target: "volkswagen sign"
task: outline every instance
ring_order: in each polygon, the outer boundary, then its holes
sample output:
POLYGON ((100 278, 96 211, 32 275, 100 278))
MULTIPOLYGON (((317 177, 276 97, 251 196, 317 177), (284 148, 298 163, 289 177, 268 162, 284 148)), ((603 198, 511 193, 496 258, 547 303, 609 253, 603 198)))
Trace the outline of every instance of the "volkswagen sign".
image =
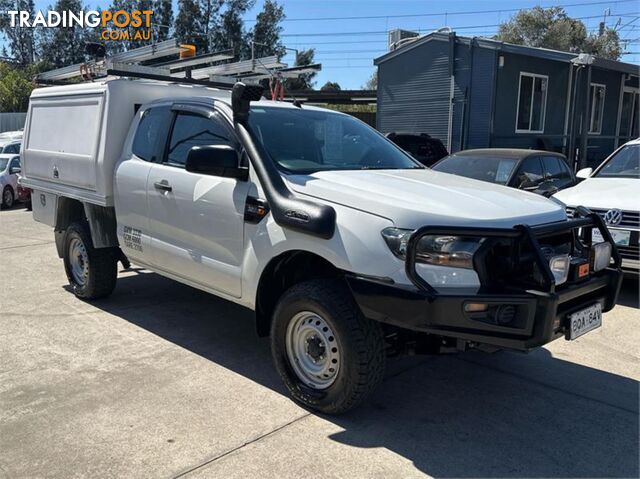
POLYGON ((617 209, 610 209, 605 213, 604 218, 606 224, 610 226, 616 226, 620 224, 622 220, 623 214, 621 210, 617 209))

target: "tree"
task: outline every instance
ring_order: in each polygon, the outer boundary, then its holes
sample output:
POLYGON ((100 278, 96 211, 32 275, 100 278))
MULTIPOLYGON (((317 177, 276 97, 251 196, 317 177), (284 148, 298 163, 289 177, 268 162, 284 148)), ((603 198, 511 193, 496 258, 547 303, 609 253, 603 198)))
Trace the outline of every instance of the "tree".
MULTIPOLYGON (((297 90, 312 89, 315 82, 311 80, 316 76, 316 72, 302 74, 297 78, 286 79, 286 89, 290 91, 293 90, 297 90)), ((310 49, 299 51, 296 56, 295 66, 304 66, 314 64, 315 48, 310 48, 310 49)))
POLYGON ((50 68, 44 63, 37 63, 26 66, 12 65, 0 61, 0 112, 24 112, 27 110, 29 99, 31 92, 34 87, 32 81, 33 77, 40 72, 50 68))
POLYGON ((240 58, 247 58, 250 50, 246 41, 246 34, 242 17, 245 12, 253 7, 255 0, 227 0, 225 10, 220 16, 217 25, 210 38, 210 45, 211 51, 215 51, 233 49, 240 58))
POLYGON ((622 53, 623 49, 620 43, 620 38, 618 33, 615 29, 609 28, 605 28, 601 35, 591 34, 585 41, 583 50, 588 53, 591 53, 599 57, 609 59, 618 60, 622 53))
POLYGON ((266 0, 264 4, 261 12, 257 15, 255 24, 247 39, 250 43, 251 41, 255 42, 254 51, 254 55, 258 58, 273 55, 283 56, 286 52, 279 35, 282 31, 281 23, 285 16, 283 7, 274 0, 266 0))
POLYGON ((322 91, 340 91, 341 89, 340 85, 336 82, 327 81, 320 89, 322 91))
POLYGON ((377 90, 378 80, 378 73, 377 68, 372 74, 370 77, 363 86, 362 88, 366 90, 377 90))
POLYGON ((196 0, 178 0, 179 11, 175 23, 175 34, 180 42, 195 45, 198 51, 206 51, 207 43, 207 39, 202 22, 202 13, 199 5, 196 0))
POLYGON ((162 0, 153 0, 153 13, 152 20, 155 25, 156 23, 156 41, 163 41, 169 39, 172 35, 174 19, 173 6, 172 1, 162 0))
MULTIPOLYGON (((74 25, 74 26, 63 28, 43 28, 38 31, 38 49, 42 59, 55 67, 61 67, 83 62, 85 61, 85 43, 89 37, 89 29, 74 25)), ((58 0, 52 9, 59 12, 66 11, 71 11, 75 12, 82 11, 84 7, 81 0, 58 0)))
MULTIPOLYGON (((2 14, 0 17, 0 33, 6 37, 12 57, 21 64, 31 64, 34 60, 34 29, 17 25, 12 27, 9 15, 2 14)), ((32 15, 35 11, 34 0, 0 0, 0 12, 10 10, 28 11, 32 15)))
POLYGON ((528 10, 522 10, 506 22, 500 25, 498 33, 495 38, 504 42, 571 52, 587 52, 603 58, 618 59, 621 52, 618 34, 612 29, 605 29, 602 35, 587 35, 587 29, 581 21, 568 16, 562 7, 553 7, 547 8, 535 7, 528 10))

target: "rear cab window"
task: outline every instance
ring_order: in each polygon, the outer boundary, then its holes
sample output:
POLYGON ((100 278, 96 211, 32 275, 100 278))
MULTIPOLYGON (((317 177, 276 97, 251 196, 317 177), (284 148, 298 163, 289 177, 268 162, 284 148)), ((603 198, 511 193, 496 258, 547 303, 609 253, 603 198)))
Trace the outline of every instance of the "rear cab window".
POLYGON ((151 162, 159 161, 162 157, 166 140, 170 125, 172 114, 170 106, 159 106, 157 107, 152 107, 144 111, 136 131, 132 146, 132 153, 136 156, 143 160, 151 162))

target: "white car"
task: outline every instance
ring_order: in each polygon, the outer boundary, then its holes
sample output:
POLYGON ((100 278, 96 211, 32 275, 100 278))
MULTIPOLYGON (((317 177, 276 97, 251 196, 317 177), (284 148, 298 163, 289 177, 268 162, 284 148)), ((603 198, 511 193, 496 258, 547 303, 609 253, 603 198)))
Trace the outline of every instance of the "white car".
POLYGON ((0 138, 0 154, 20 154, 22 139, 7 138, 0 138))
POLYGON ((568 220, 562 205, 538 195, 427 169, 371 127, 351 116, 311 106, 263 100, 261 87, 237 83, 231 91, 170 83, 112 80, 37 89, 31 95, 25 138, 22 186, 33 189, 33 217, 53 228, 58 251, 75 295, 87 301, 110 295, 116 286, 118 262, 136 264, 254 310, 259 335, 270 335, 274 363, 291 395, 303 405, 327 413, 345 412, 363 400, 383 378, 386 351, 534 349, 561 337, 572 340, 602 325, 602 313, 614 307, 622 276, 618 261, 611 262, 611 244, 578 244, 574 234, 577 229, 608 231, 597 216, 568 220))
POLYGON ((0 201, 0 207, 5 208, 9 208, 13 205, 17 195, 18 181, 18 173, 20 173, 20 156, 16 154, 0 154, 0 190, 1 194, 0 201))
MULTIPOLYGON (((567 205, 567 213, 571 217, 577 206, 583 206, 602 216, 622 257, 622 264, 624 269, 640 271, 640 251, 639 247, 640 221, 640 138, 627 143, 613 153, 594 172, 590 167, 577 172, 577 178, 586 178, 576 186, 557 193, 553 196, 567 205)), ((602 242, 602 236, 596 233, 594 239, 602 242)))
POLYGON ((0 141, 9 139, 14 140, 21 140, 23 137, 23 130, 17 130, 15 131, 7 131, 0 133, 0 141))

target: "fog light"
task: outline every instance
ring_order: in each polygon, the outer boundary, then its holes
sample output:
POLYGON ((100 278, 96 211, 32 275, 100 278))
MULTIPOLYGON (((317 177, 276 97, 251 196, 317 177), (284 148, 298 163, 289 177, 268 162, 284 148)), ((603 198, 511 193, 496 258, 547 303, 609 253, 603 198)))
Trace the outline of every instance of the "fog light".
POLYGON ((488 310, 488 304, 484 303, 465 303, 464 308, 465 312, 473 313, 478 312, 484 312, 488 310))
POLYGON ((565 254, 566 255, 561 255, 550 258, 549 263, 550 268, 555 280, 555 284, 559 285, 567 281, 570 267, 570 259, 569 255, 565 254))
POLYGON ((601 242, 593 245, 592 249, 594 258, 594 271, 600 271, 608 267, 611 260, 612 248, 610 242, 601 242))

